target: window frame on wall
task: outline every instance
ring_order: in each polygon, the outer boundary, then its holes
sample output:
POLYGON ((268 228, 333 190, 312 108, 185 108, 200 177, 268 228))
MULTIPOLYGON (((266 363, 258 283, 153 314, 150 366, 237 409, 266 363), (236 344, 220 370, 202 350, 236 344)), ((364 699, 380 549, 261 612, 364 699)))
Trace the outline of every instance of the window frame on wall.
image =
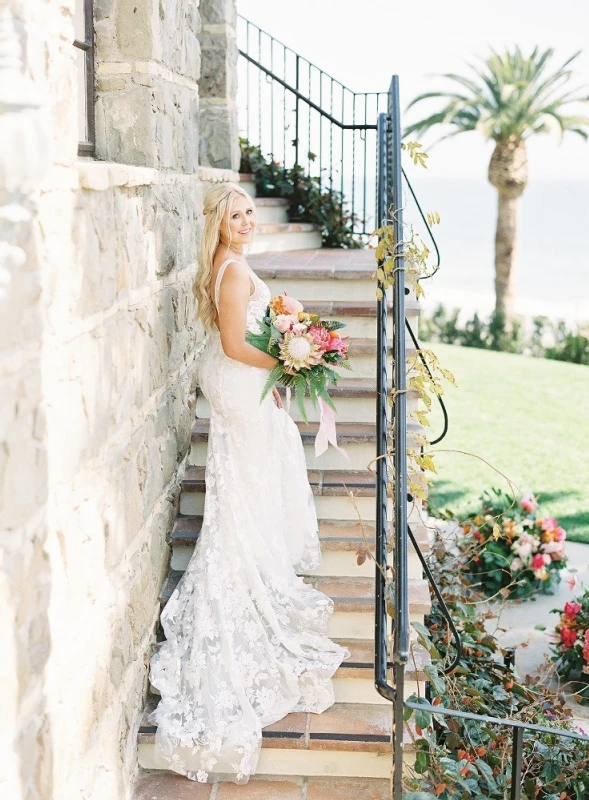
MULTIPOLYGON (((84 53, 83 63, 84 73, 84 85, 85 91, 82 97, 78 97, 78 103, 84 103, 85 130, 84 129, 85 138, 78 142, 78 156, 93 156, 95 152, 95 113, 94 64, 94 36, 93 13, 93 0, 76 0, 76 26, 78 22, 78 13, 82 11, 83 29, 83 39, 76 38, 73 43, 74 47, 84 53)), ((79 109, 78 119, 82 118, 82 111, 79 109)), ((76 29, 76 35, 80 35, 82 31, 76 29)))

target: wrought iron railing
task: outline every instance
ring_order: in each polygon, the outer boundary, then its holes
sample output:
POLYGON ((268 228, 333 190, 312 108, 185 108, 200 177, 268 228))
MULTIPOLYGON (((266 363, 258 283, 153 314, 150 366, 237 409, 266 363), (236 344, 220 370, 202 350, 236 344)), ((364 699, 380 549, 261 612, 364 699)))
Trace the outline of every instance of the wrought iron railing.
MULTIPOLYGON (((403 768, 404 708, 429 712, 434 716, 453 717, 486 726, 495 725, 513 729, 509 788, 511 800, 520 800, 522 794, 524 733, 553 735, 589 743, 589 737, 573 731, 532 724, 521 720, 470 713, 422 701, 418 703, 404 698, 405 668, 409 655, 408 543, 409 539, 418 553, 425 573, 454 637, 456 652, 453 662, 445 671, 453 669, 461 660, 460 638, 427 562, 421 553, 408 522, 407 463, 406 400, 407 370, 405 348, 405 296, 406 292, 403 253, 403 201, 401 195, 404 176, 401 167, 401 134, 398 77, 394 75, 389 94, 388 112, 378 115, 378 136, 377 214, 379 222, 388 221, 394 226, 394 279, 392 296, 393 370, 394 401, 392 419, 388 419, 387 336, 387 293, 381 284, 382 295, 378 302, 377 403, 376 575, 375 582, 375 685, 378 692, 393 703, 393 799, 401 800, 403 796, 403 768), (390 534, 393 554, 393 594, 392 649, 387 651, 388 628, 387 605, 387 561, 388 539, 387 508, 390 493, 392 497, 394 519, 390 534), (392 473, 390 482, 388 473, 389 463, 392 473), (392 435, 392 459, 389 440, 392 435), (392 671, 392 685, 387 681, 392 671)), ((415 346, 420 350, 416 335, 410 330, 415 346)), ((446 430, 447 415, 444 408, 446 430)))
POLYGON ((345 201, 345 213, 351 215, 352 233, 359 236, 370 235, 376 227, 375 194, 377 155, 377 120, 379 113, 386 110, 388 92, 355 92, 245 18, 238 16, 238 44, 240 56, 238 67, 238 102, 241 130, 249 143, 259 147, 263 153, 288 168, 297 165, 304 168, 308 175, 316 177, 322 190, 339 193, 345 201))

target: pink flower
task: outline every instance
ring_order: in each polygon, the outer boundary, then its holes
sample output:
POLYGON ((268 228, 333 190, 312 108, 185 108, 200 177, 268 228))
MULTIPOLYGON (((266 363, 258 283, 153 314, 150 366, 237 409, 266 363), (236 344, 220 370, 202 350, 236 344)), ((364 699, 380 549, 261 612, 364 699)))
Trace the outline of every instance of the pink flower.
POLYGON ((577 576, 573 574, 569 579, 568 578, 567 584, 570 590, 573 591, 576 586, 577 582, 577 576))
POLYGON ((559 526, 554 530, 554 537, 557 542, 561 542, 565 540, 566 538, 566 530, 559 526))
POLYGON ((531 564, 532 569, 536 570, 540 570, 544 567, 545 563, 544 559, 544 555, 538 552, 533 558, 531 564))
POLYGON ((586 662, 589 662, 589 644, 585 644, 583 648, 583 657, 586 662))
POLYGON ((560 632, 561 641, 564 647, 564 649, 568 649, 574 645, 577 639, 577 635, 575 631, 568 628, 562 628, 560 632))
POLYGON ((329 351, 332 340, 329 331, 325 328, 319 325, 312 325, 308 332, 312 339, 322 352, 329 351))
POLYGON ((584 635, 586 645, 587 644, 589 643, 589 629, 587 629, 584 635))
POLYGON ((336 351, 340 353, 340 355, 345 356, 348 350, 348 343, 343 339, 339 337, 332 337, 328 349, 330 351, 336 351))
POLYGON ((298 335, 303 334, 307 332, 307 326, 303 323, 295 323, 292 328, 292 332, 296 335, 298 335))
POLYGON ((564 613, 570 620, 574 620, 577 614, 578 614, 582 607, 581 603, 571 602, 566 602, 564 608, 564 613))
POLYGON ((520 501, 520 506, 529 513, 533 513, 537 508, 538 503, 536 498, 530 490, 527 490, 520 501))
POLYGON ((550 531, 558 528, 558 523, 556 519, 552 518, 547 518, 542 521, 541 528, 544 531, 550 531))
POLYGON ((303 304, 294 298, 287 296, 286 291, 282 296, 282 302, 284 307, 289 314, 298 315, 298 313, 303 311, 303 304))
POLYGON ((292 314, 284 315, 286 314, 281 314, 276 317, 275 323, 275 327, 283 334, 293 329, 293 324, 298 322, 298 318, 292 314))

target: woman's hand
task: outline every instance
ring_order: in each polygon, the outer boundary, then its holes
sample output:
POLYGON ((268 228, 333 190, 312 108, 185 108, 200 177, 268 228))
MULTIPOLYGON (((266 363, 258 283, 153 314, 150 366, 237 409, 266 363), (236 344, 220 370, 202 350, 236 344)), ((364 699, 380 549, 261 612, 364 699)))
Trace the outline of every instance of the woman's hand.
POLYGON ((276 387, 272 387, 272 393, 276 404, 278 408, 282 408, 282 401, 279 393, 276 387))

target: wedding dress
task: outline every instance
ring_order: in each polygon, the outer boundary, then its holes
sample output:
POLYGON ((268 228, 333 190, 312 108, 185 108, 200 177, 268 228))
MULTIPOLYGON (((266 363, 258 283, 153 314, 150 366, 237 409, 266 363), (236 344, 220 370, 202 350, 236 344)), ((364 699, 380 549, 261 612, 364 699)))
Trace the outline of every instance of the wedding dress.
MULTIPOLYGON (((246 365, 225 356, 217 328, 208 334, 198 365, 199 385, 211 408, 206 474, 206 494, 202 529, 189 565, 160 616, 166 640, 150 660, 150 680, 162 698, 148 720, 158 725, 155 739, 156 759, 193 780, 208 782, 227 780, 244 784, 255 771, 261 745, 262 729, 294 711, 322 712, 334 703, 332 676, 349 652, 326 637, 326 630, 334 601, 305 583, 296 571, 317 568, 321 559, 316 515, 299 431, 287 412, 276 405, 271 393, 260 403, 260 395, 270 370, 246 365)), ((255 288, 247 308, 247 329, 256 332, 270 300, 270 289, 247 267, 255 288)), ((219 270, 214 292, 217 307, 220 285, 229 259, 219 270)))

